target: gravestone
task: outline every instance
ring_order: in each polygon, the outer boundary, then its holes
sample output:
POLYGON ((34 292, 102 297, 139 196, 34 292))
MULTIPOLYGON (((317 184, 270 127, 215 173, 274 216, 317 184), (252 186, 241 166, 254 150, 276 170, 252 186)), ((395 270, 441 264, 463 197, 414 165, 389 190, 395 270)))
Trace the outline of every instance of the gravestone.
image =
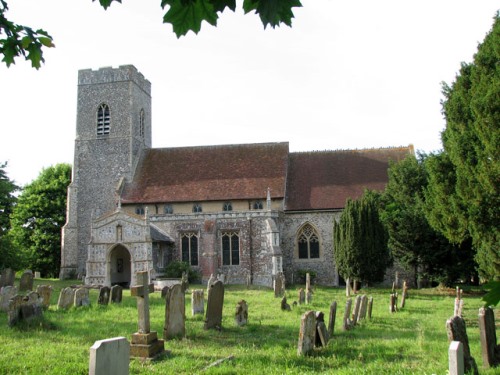
POLYGON ((90 349, 89 370, 89 375, 129 375, 129 367, 130 345, 128 341, 125 337, 116 337, 108 339, 96 341, 90 349))
POLYGON ((48 285, 38 285, 36 290, 42 299, 42 304, 43 308, 47 309, 50 305, 50 301, 53 289, 52 286, 48 285))
POLYGON ((241 326, 246 325, 248 321, 248 306, 245 300, 242 300, 237 303, 236 307, 235 316, 235 321, 236 325, 241 326))
POLYGON ((346 331, 352 328, 352 323, 350 319, 351 310, 352 304, 352 299, 350 298, 349 297, 346 301, 345 311, 344 313, 342 329, 345 331, 346 331))
POLYGON ((108 305, 110 298, 110 288, 107 286, 102 286, 99 291, 98 302, 99 305, 108 305))
POLYGON ((196 289, 198 290, 193 290, 191 296, 191 308, 192 314, 193 316, 197 314, 204 314, 204 290, 202 289, 196 289))
POLYGON ((475 375, 479 374, 478 373, 478 369, 474 358, 471 356, 468 338, 466 331, 466 327, 465 322, 460 316, 455 316, 447 320, 446 325, 447 333, 449 342, 456 341, 461 342, 463 346, 464 360, 464 366, 465 372, 471 372, 475 375))
POLYGON ((390 312, 392 313, 396 312, 397 300, 397 294, 395 293, 391 293, 390 296, 390 312))
POLYGON ((163 335, 164 340, 167 340, 177 338, 183 338, 185 335, 185 296, 182 284, 177 284, 167 288, 165 295, 165 321, 163 335))
POLYGON ((350 284, 350 280, 351 279, 347 278, 346 283, 346 297, 350 297, 352 293, 352 289, 350 284))
POLYGON ((316 329, 315 346, 318 347, 325 347, 328 343, 328 339, 329 339, 326 326, 324 322, 324 316, 323 312, 319 311, 315 312, 316 318, 316 329))
POLYGON ((0 289, 1 287, 10 286, 14 286, 15 277, 15 273, 11 268, 7 268, 2 271, 2 273, 0 279, 0 289))
POLYGON ((291 311, 291 307, 290 306, 287 302, 287 300, 286 295, 284 296, 283 297, 281 301, 281 310, 287 311, 291 311))
POLYGON ((8 325, 12 327, 21 321, 28 321, 34 318, 43 316, 43 310, 40 297, 37 292, 31 292, 26 296, 16 295, 10 299, 7 314, 8 312, 8 325))
POLYGON ((119 285, 115 285, 111 287, 111 302, 114 303, 120 303, 122 302, 123 288, 119 285))
POLYGON ((463 291, 458 287, 456 287, 456 295, 454 307, 454 316, 462 316, 462 313, 464 301, 463 302, 462 295, 463 291))
POLYGON ((34 276, 35 279, 40 279, 41 277, 41 275, 39 271, 35 271, 34 276))
POLYGON ((208 282, 207 283, 207 295, 208 293, 208 292, 211 286, 216 280, 213 274, 214 273, 212 273, 209 278, 208 282))
POLYGON ((328 327, 328 336, 329 338, 333 337, 336 317, 337 302, 335 301, 333 301, 330 306, 329 320, 328 327))
POLYGON ((305 303, 305 293, 303 288, 300 288, 298 292, 298 301, 299 305, 301 305, 305 303))
POLYGON ((368 303, 367 314, 369 319, 371 320, 372 316, 373 302, 373 297, 371 297, 368 299, 368 303))
POLYGON ((483 364, 486 368, 495 367, 500 365, 500 345, 497 345, 497 340, 496 333, 494 311, 490 308, 481 307, 478 316, 479 322, 480 338, 482 354, 483 364))
POLYGON ((316 337, 316 317, 314 311, 308 311, 303 314, 301 318, 301 322, 299 334, 297 354, 300 356, 309 354, 313 351, 315 343, 316 337))
POLYGON ((90 305, 89 294, 89 290, 86 288, 77 288, 74 292, 74 301, 73 305, 76 307, 88 306, 90 305))
POLYGON ((361 298, 361 304, 358 316, 358 322, 364 319, 366 319, 367 307, 367 305, 368 299, 366 295, 362 295, 361 298))
POLYGON ((306 273, 306 292, 310 290, 311 288, 310 274, 308 273, 306 273))
POLYGON ((400 307, 402 310, 405 306, 405 303, 407 295, 407 285, 405 280, 403 283, 402 289, 402 293, 400 307))
POLYGON ((186 271, 183 271, 181 277, 181 284, 182 292, 184 293, 188 290, 189 286, 188 275, 186 271))
POLYGON ((284 289, 284 278, 282 273, 280 271, 276 276, 274 280, 274 293, 275 297, 280 297, 283 295, 284 289))
POLYGON ((138 285, 131 287, 130 291, 132 296, 137 298, 138 320, 138 331, 132 335, 132 342, 130 346, 130 356, 133 358, 154 358, 163 353, 164 351, 164 341, 157 338, 157 331, 150 331, 149 300, 149 293, 154 292, 154 284, 149 283, 148 271, 143 271, 136 274, 136 278, 138 285))
POLYGON ((461 342, 457 341, 451 341, 448 352, 449 362, 449 368, 448 375, 464 375, 464 359, 463 346, 461 342))
POLYGON ((67 309, 73 306, 74 302, 74 297, 75 291, 74 289, 70 287, 66 287, 61 290, 58 301, 58 309, 67 309))
POLYGON ((307 289, 306 292, 306 302, 307 304, 311 304, 312 302, 312 291, 311 289, 307 289))
POLYGON ((222 314, 224 298, 224 285, 222 281, 216 280, 210 287, 208 291, 207 309, 205 319, 204 329, 210 329, 214 328, 220 330, 221 330, 222 326, 222 314))
POLYGON ((7 312, 9 307, 9 303, 10 299, 14 297, 16 295, 18 291, 16 286, 5 286, 1 288, 0 289, 0 311, 7 312))
POLYGON ((354 304, 354 309, 352 317, 352 325, 355 326, 358 322, 359 313, 361 304, 361 297, 362 296, 358 295, 355 297, 354 304))
POLYGON ((25 270, 20 279, 19 290, 20 292, 27 291, 32 291, 33 287, 33 274, 31 270, 25 270))

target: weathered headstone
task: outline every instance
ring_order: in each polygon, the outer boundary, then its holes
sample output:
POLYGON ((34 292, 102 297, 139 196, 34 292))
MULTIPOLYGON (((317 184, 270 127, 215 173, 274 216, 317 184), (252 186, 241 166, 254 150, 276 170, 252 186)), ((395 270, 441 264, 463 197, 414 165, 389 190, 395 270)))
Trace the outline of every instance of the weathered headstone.
POLYGON ((17 293, 17 287, 15 286, 5 286, 1 288, 0 289, 0 311, 7 312, 9 307, 9 303, 10 299, 14 297, 17 293))
POLYGON ((7 268, 2 271, 2 273, 0 279, 0 287, 10 286, 14 286, 15 277, 15 273, 11 268, 7 268))
POLYGON ((486 368, 495 367, 500 365, 500 345, 497 345, 497 340, 496 333, 494 311, 490 308, 485 308, 483 307, 479 309, 479 315, 478 313, 480 336, 483 364, 486 368))
POLYGON ((108 286, 104 286, 99 289, 98 303, 100 305, 107 305, 109 304, 110 296, 110 288, 108 286))
POLYGON ((204 314, 204 290, 202 289, 192 290, 191 301, 191 308, 192 314, 193 316, 197 314, 204 314))
POLYGON ((462 316, 462 313, 464 301, 463 302, 462 295, 463 291, 458 287, 456 287, 456 295, 454 307, 454 316, 462 316))
POLYGON ((208 282, 207 283, 207 293, 208 295, 208 290, 209 290, 211 286, 216 280, 213 274, 214 273, 212 273, 209 278, 208 282))
POLYGON ((74 304, 74 299, 75 289, 74 289, 70 287, 66 287, 61 290, 58 301, 58 309, 67 309, 73 306, 74 304))
POLYGON ((397 294, 395 293, 391 293, 390 296, 390 312, 392 313, 396 312, 397 300, 397 294))
POLYGON ((362 295, 361 298, 360 307, 357 320, 359 322, 364 319, 366 318, 367 309, 367 305, 368 299, 366 295, 362 295))
POLYGON ((286 295, 284 296, 283 297, 281 301, 281 310, 287 311, 291 311, 291 307, 290 306, 287 302, 287 300, 286 295))
POLYGON ((316 314, 316 331, 315 346, 318 347, 325 347, 328 343, 329 338, 326 326, 324 322, 324 316, 323 312, 319 311, 318 311, 314 314, 316 314))
POLYGON ((108 339, 96 341, 90 349, 89 370, 89 375, 129 375, 130 349, 130 345, 127 339, 123 337, 116 337, 108 339))
POLYGON ((352 289, 351 287, 350 280, 351 279, 347 278, 346 283, 346 297, 350 297, 352 293, 352 289))
POLYGON ((368 305, 367 314, 369 319, 373 318, 372 317, 373 301, 373 297, 370 297, 368 300, 368 305))
POLYGON ((310 274, 308 273, 306 273, 306 289, 305 287, 306 291, 307 291, 311 289, 311 285, 310 274))
POLYGON ((361 297, 362 296, 358 295, 355 297, 354 304, 354 311, 352 317, 352 323, 354 326, 358 323, 359 313, 361 305, 361 297))
POLYGON ((313 351, 315 343, 316 337, 316 317, 314 311, 308 311, 302 315, 300 329, 299 334, 297 354, 299 355, 308 355, 313 351))
POLYGON ((306 302, 307 304, 311 304, 312 302, 312 291, 311 289, 307 289, 306 292, 306 302))
POLYGON ((349 297, 346 301, 345 311, 344 313, 342 329, 345 331, 346 331, 352 328, 352 323, 350 319, 351 310, 352 306, 352 299, 350 298, 349 297))
POLYGON ((466 327, 465 322, 460 316, 455 316, 447 320, 446 325, 447 333, 449 342, 456 341, 461 342, 463 346, 464 360, 464 366, 465 372, 471 372, 475 375, 479 374, 478 373, 478 369, 474 358, 471 356, 468 338, 466 331, 466 327))
POLYGON ((51 285, 38 285, 36 290, 42 299, 42 305, 46 310, 50 305, 50 301, 53 289, 51 285))
POLYGON ((245 300, 242 300, 237 303, 236 307, 235 316, 235 321, 236 325, 241 326, 246 325, 248 321, 248 306, 245 300))
POLYGON ((328 334, 329 340, 332 336, 333 338, 336 316, 337 302, 335 301, 333 301, 330 306, 329 320, 328 327, 328 334))
POLYGON ((138 331, 132 335, 132 342, 130 346, 130 356, 136 358, 153 358, 164 352, 164 341, 157 338, 157 331, 150 331, 149 300, 149 293, 154 292, 154 284, 149 283, 148 271, 137 272, 136 278, 138 285, 134 286, 130 289, 131 293, 131 296, 135 296, 137 300, 138 318, 138 331))
POLYGON ((41 277, 41 275, 39 271, 35 271, 34 276, 35 279, 40 279, 41 277))
POLYGON ((110 291, 111 293, 111 297, 110 299, 112 303, 121 303, 122 301, 123 289, 124 288, 119 285, 116 285, 112 286, 110 291))
POLYGON ((187 272, 183 271, 181 277, 181 286, 183 294, 185 291, 188 290, 189 286, 188 276, 187 272))
POLYGON ((216 280, 210 287, 208 292, 207 309, 205 319, 204 329, 210 329, 214 328, 220 330, 221 330, 222 326, 222 314, 224 298, 224 285, 222 281, 216 280))
POLYGON ((8 325, 13 326, 19 322, 23 320, 28 321, 34 318, 43 316, 43 310, 40 297, 37 292, 32 292, 26 296, 16 295, 10 299, 8 309, 8 325))
POLYGON ((280 297, 283 295, 285 287, 284 282, 284 276, 282 272, 280 272, 275 276, 274 283, 274 291, 275 297, 280 297))
POLYGON ((451 341, 448 352, 449 362, 449 370, 448 375, 464 375, 464 359, 463 344, 458 341, 451 341))
POLYGON ((405 306, 405 302, 407 297, 407 286, 406 281, 403 281, 402 292, 400 307, 402 310, 405 306))
POLYGON ((167 287, 165 298, 165 321, 163 335, 164 340, 167 340, 177 338, 183 338, 185 335, 185 295, 183 289, 182 284, 178 284, 167 287))
POLYGON ((298 301, 299 305, 301 305, 305 303, 305 292, 303 288, 300 288, 298 292, 298 301))
POLYGON ((74 292, 74 302, 73 304, 75 307, 90 306, 89 291, 87 288, 77 288, 74 292))
POLYGON ((20 279, 19 290, 20 292, 27 291, 32 291, 33 287, 33 272, 30 270, 25 270, 20 279))

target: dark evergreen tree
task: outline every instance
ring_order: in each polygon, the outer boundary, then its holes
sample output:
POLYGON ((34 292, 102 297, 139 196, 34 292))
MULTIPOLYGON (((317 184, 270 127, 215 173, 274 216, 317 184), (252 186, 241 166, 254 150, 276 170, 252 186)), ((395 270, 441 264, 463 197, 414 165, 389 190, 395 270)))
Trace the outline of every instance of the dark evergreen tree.
POLYGON ((9 179, 5 170, 7 163, 0 163, 0 270, 9 267, 15 269, 19 268, 19 260, 11 244, 9 236, 7 235, 10 228, 10 214, 11 214, 16 201, 15 192, 19 190, 19 188, 13 181, 9 179))

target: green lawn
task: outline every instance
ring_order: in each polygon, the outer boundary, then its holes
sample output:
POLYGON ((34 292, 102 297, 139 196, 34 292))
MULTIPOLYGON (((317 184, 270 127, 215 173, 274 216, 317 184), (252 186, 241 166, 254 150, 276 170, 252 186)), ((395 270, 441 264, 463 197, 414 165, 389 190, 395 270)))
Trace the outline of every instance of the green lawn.
MULTIPOLYGON (((203 316, 192 317, 190 295, 186 293, 186 339, 169 341, 164 344, 171 354, 153 362, 131 361, 130 374, 193 374, 202 372, 208 374, 313 374, 325 373, 344 374, 446 374, 448 366, 448 346, 445 322, 453 313, 454 301, 453 291, 446 292, 429 289, 420 291, 410 290, 405 309, 393 314, 389 313, 389 289, 364 289, 360 292, 374 297, 373 318, 363 322, 352 331, 342 332, 341 327, 346 298, 344 289, 317 287, 314 292, 312 304, 294 307, 290 312, 280 310, 280 301, 270 289, 226 286, 222 331, 203 330, 203 316), (334 336, 326 348, 318 349, 309 357, 297 357, 297 347, 300 319, 303 313, 309 310, 323 310, 327 321, 330 303, 335 300, 338 304, 334 336), (234 318, 236 303, 245 298, 249 307, 249 325, 237 328, 234 318), (217 360, 233 355, 234 359, 204 371, 206 367, 217 360)), ((56 308, 59 290, 75 281, 36 280, 36 284, 52 284, 55 288, 50 309, 46 311, 43 320, 32 326, 8 327, 6 313, 0 313, 0 374, 88 374, 89 348, 98 340, 120 336, 130 339, 137 328, 137 312, 135 298, 130 297, 130 291, 124 291, 124 300, 120 305, 97 306, 97 290, 91 290, 92 306, 60 312, 56 308)), ((482 305, 478 295, 466 294, 464 312, 472 354, 475 358, 482 374, 499 374, 500 370, 483 370, 477 319, 478 308, 482 305)), ((164 317, 164 302, 156 291, 151 297, 151 328, 162 337, 164 317)), ((298 286, 287 291, 290 305, 297 298, 298 286)), ((202 288, 198 284, 190 288, 202 288)), ((495 320, 500 321, 498 313, 495 320)))

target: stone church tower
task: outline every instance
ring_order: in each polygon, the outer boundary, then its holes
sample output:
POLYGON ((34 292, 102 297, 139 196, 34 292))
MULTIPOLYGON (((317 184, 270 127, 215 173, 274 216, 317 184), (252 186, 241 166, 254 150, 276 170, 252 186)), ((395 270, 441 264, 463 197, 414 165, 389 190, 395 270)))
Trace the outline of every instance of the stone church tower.
POLYGON ((88 248, 91 237, 92 221, 108 212, 114 211, 119 203, 119 197, 124 183, 132 179, 143 150, 151 148, 151 84, 134 66, 127 65, 117 68, 102 68, 96 71, 90 70, 79 70, 78 77, 77 119, 72 182, 68 190, 67 220, 62 232, 62 258, 60 278, 65 278, 85 273, 88 248))

